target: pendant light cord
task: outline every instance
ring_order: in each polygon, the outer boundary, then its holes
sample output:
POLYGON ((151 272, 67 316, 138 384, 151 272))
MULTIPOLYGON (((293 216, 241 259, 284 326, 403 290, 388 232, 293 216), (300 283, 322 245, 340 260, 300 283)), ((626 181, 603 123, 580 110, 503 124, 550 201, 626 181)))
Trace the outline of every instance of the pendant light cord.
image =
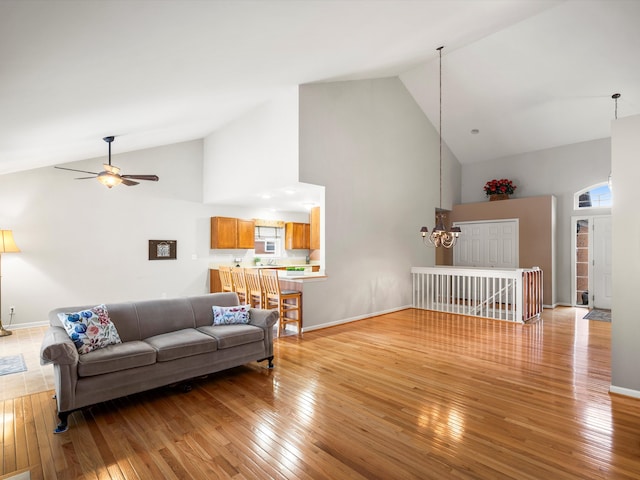
POLYGON ((618 118, 618 100, 621 96, 621 94, 617 93, 616 93, 612 95, 613 100, 614 99, 615 104, 615 108, 614 112, 616 121, 618 118))
POLYGON ((439 207, 442 211, 442 50, 444 46, 437 48, 439 55, 439 174, 440 178, 439 189, 439 207))

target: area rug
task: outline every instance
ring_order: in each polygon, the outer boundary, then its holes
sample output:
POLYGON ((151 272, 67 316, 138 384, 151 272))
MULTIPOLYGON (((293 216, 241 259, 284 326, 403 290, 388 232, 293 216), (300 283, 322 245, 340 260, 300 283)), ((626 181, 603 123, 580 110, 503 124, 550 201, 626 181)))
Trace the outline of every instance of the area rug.
POLYGON ((591 309, 582 319, 587 319, 607 322, 611 322, 611 310, 595 309, 591 309))
POLYGON ((0 357, 0 376, 5 375, 23 372, 27 370, 25 362, 22 354, 18 354, 20 355, 15 355, 0 357))

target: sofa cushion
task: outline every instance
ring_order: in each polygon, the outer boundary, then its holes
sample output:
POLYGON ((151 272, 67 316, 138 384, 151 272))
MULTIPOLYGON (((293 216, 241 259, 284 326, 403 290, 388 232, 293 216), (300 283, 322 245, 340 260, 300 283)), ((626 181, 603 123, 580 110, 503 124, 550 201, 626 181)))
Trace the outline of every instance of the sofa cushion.
POLYGON ((216 339, 202 333, 195 329, 188 328, 149 337, 144 340, 157 351, 157 361, 170 361, 175 359, 216 351, 218 346, 216 339))
POLYGON ((63 326, 80 354, 85 354, 97 349, 113 344, 122 343, 115 326, 110 319, 105 305, 99 305, 92 308, 76 312, 68 313, 59 313, 58 316, 63 326))
POLYGON ((119 371, 152 364, 156 362, 156 353, 155 349, 146 343, 141 341, 131 341, 105 347, 80 356, 78 364, 78 375, 82 377, 92 376, 119 371))
POLYGON ((186 298, 176 298, 172 299, 159 299, 134 302, 134 306, 138 317, 140 336, 142 340, 155 336, 189 328, 195 328, 195 324, 194 313, 190 303, 186 298))
POLYGON ((221 306, 216 306, 212 306, 213 316, 213 325, 248 324, 250 319, 250 305, 242 305, 225 307, 221 306))
POLYGON ((252 325, 242 324, 236 324, 234 325, 219 325, 198 327, 199 331, 216 339, 217 343, 219 349, 229 348, 250 343, 263 341, 264 337, 264 329, 252 325))

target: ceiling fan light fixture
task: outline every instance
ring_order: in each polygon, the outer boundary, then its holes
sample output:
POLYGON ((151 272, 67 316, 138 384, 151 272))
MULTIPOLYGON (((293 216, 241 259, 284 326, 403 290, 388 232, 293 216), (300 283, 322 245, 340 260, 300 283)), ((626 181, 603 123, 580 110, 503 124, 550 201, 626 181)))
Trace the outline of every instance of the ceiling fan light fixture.
POLYGON ((97 177, 98 181, 109 188, 116 186, 122 183, 122 179, 119 175, 104 171, 100 173, 97 177))
POLYGON ((90 179, 97 178, 98 181, 109 188, 122 184, 126 186, 134 186, 139 184, 139 182, 134 180, 156 181, 155 182, 159 181, 159 177, 156 175, 131 175, 133 174, 123 175, 120 174, 121 169, 111 164, 111 144, 114 140, 115 136, 109 136, 102 139, 109 144, 108 154, 108 163, 103 164, 104 170, 100 172, 94 172, 63 167, 54 166, 54 168, 71 171, 89 174, 93 176, 89 177, 80 177, 76 179, 90 179))

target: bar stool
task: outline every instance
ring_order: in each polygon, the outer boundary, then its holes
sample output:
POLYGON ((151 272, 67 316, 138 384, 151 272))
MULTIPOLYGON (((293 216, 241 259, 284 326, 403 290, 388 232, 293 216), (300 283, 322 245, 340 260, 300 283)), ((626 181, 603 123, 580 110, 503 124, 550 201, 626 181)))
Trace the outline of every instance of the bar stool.
POLYGON ((267 309, 278 309, 279 315, 278 337, 285 330, 288 323, 293 323, 297 324, 298 334, 301 334, 302 324, 302 299, 301 301, 302 292, 293 290, 281 290, 278 275, 278 270, 265 269, 261 271, 265 293, 265 301, 267 309))
POLYGON ((245 270, 245 275, 247 290, 247 303, 253 308, 261 308, 265 305, 264 296, 264 292, 262 283, 262 279, 260 275, 260 269, 256 269, 249 268, 245 270))
POLYGON ((232 267, 231 270, 231 275, 233 284, 234 292, 237 293, 240 304, 246 304, 248 296, 245 275, 245 269, 240 267, 232 267))
POLYGON ((231 275, 231 267, 225 266, 221 266, 217 269, 219 270, 219 275, 221 283, 222 292, 233 292, 234 290, 233 283, 231 275))

